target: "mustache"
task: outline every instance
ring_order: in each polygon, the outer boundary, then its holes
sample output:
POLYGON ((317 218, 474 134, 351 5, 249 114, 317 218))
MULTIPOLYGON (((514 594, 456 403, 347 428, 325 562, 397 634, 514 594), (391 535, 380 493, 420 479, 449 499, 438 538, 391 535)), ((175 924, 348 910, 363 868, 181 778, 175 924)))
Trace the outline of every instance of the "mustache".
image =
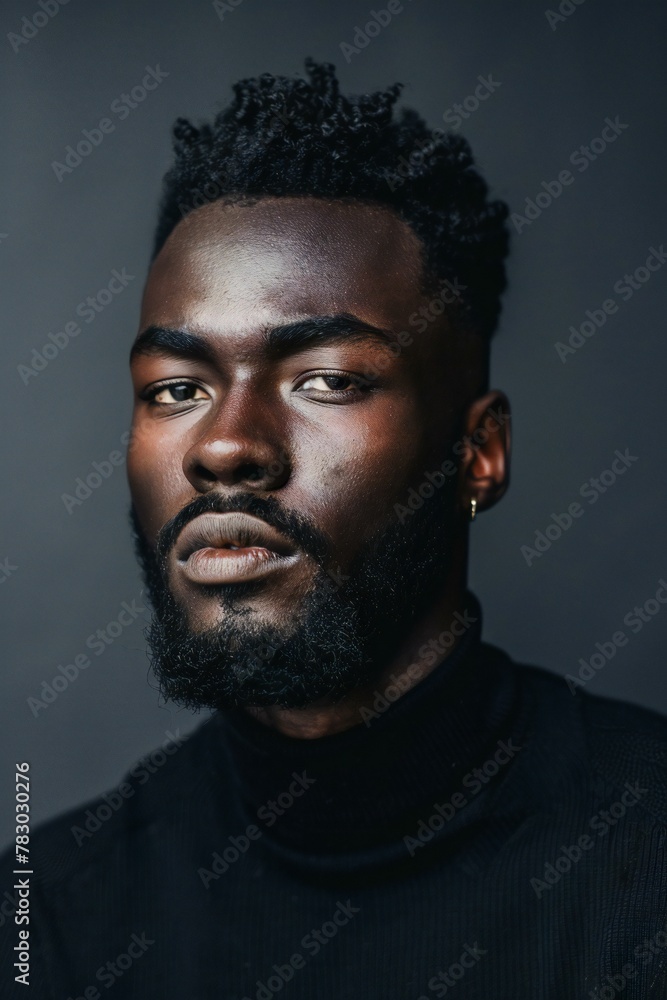
POLYGON ((280 532, 319 564, 323 565, 331 550, 331 542, 327 535, 301 514, 286 508, 272 497, 264 497, 248 492, 227 496, 214 491, 195 498, 165 524, 159 531, 156 546, 156 558, 162 566, 185 525, 200 515, 207 513, 226 513, 239 512, 257 516, 280 532))

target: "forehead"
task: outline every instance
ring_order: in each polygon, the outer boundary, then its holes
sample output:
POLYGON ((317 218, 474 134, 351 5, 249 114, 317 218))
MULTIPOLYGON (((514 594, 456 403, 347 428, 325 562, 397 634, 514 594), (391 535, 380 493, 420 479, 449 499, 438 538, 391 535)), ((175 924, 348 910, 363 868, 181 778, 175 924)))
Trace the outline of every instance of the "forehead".
POLYGON ((273 322, 277 314, 285 316, 350 312, 389 326, 406 316, 421 300, 422 268, 421 243, 411 227, 388 208, 360 203, 304 197, 262 198, 250 204, 225 204, 219 200, 195 210, 176 226, 151 267, 142 305, 142 324, 182 322, 207 328, 219 328, 222 314, 238 329, 239 322, 273 322))

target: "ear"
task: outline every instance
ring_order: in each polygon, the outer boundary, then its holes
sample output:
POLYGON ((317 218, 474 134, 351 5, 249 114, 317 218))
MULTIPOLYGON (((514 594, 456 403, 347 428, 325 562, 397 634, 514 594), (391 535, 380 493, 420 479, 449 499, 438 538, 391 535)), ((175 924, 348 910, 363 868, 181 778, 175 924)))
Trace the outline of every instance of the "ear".
POLYGON ((501 390, 493 390, 474 401, 464 415, 463 426, 463 449, 459 473, 459 495, 462 509, 468 514, 471 500, 477 500, 477 511, 489 509, 503 496, 509 485, 509 476, 511 433, 511 412, 508 397, 501 390))

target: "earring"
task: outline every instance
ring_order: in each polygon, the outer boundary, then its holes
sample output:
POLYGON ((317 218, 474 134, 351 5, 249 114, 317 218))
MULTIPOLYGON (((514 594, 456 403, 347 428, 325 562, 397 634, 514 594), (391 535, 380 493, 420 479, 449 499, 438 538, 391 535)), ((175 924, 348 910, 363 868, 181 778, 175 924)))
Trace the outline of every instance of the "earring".
POLYGON ((471 498, 470 503, 470 521, 472 522, 475 520, 477 512, 477 498, 471 498))

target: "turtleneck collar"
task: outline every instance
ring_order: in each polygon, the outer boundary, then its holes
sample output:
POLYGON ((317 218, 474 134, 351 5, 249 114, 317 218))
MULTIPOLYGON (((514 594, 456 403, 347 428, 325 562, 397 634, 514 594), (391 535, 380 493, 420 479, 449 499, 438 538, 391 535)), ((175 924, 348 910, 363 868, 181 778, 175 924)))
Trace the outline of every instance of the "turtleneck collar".
MULTIPOLYGON (((419 820, 428 820, 437 804, 448 802, 456 791, 468 801, 472 796, 461 781, 474 768, 493 760, 500 746, 516 733, 516 678, 509 659, 500 650, 480 642, 482 614, 478 600, 468 592, 464 611, 469 627, 448 656, 409 691, 349 730, 309 741, 283 735, 243 711, 223 711, 215 715, 242 813, 262 829, 264 845, 286 862, 315 872, 344 871, 353 873, 407 858, 405 837, 415 834, 419 820)), ((440 842, 460 832, 461 819, 458 815, 433 832, 432 840, 440 842)), ((476 801, 496 782, 485 774, 476 801)), ((460 809, 463 820, 473 818, 473 809, 460 809)))

